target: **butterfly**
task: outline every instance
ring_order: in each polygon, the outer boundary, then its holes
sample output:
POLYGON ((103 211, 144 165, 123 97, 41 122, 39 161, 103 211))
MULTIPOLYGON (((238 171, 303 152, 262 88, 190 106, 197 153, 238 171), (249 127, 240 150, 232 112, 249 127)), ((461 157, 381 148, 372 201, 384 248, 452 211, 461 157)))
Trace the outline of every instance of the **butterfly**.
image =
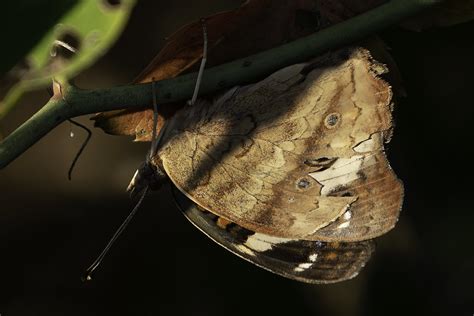
POLYGON ((185 216, 204 233, 223 247, 258 266, 292 279, 310 283, 324 283, 341 281, 355 276, 368 260, 374 248, 372 239, 392 229, 397 221, 403 198, 403 187, 388 163, 384 150, 384 143, 389 141, 392 133, 392 93, 389 85, 379 77, 387 69, 372 59, 368 51, 361 48, 348 48, 328 55, 315 61, 286 67, 255 84, 229 90, 215 100, 202 100, 181 110, 172 117, 162 132, 160 148, 150 160, 152 177, 166 174, 178 191, 176 199, 185 216))
POLYGON ((363 48, 351 47, 334 52, 316 60, 283 68, 258 83, 231 89, 214 100, 201 100, 177 112, 161 130, 160 145, 131 183, 132 191, 140 188, 140 183, 156 186, 165 177, 169 179, 179 193, 175 194, 178 205, 186 217, 197 227, 218 244, 256 265, 288 278, 310 283, 327 283, 345 280, 354 277, 367 262, 374 248, 373 239, 392 229, 397 222, 403 199, 403 185, 391 168, 385 155, 384 144, 389 141, 392 134, 392 94, 390 85, 379 77, 387 69, 372 59, 369 52, 363 48))

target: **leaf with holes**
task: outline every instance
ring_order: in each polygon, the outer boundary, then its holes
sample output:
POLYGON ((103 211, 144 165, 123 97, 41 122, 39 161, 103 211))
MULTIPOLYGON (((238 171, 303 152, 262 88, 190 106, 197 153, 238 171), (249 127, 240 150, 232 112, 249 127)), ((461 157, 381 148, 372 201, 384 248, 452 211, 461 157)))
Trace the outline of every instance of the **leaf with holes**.
POLYGON ((15 82, 0 103, 0 119, 10 111, 24 92, 38 88, 49 83, 53 77, 62 81, 72 77, 91 64, 99 57, 105 53, 121 32, 134 5, 135 0, 123 0, 119 1, 103 0, 80 0, 68 9, 57 23, 51 27, 20 64, 16 65, 9 73, 10 81, 15 82))

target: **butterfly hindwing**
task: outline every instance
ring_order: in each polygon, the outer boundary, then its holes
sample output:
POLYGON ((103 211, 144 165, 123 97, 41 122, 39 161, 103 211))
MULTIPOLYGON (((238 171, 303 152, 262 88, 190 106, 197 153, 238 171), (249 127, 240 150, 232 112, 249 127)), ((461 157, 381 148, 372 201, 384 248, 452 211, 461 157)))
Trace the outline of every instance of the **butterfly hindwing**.
POLYGON ((219 217, 198 207, 175 188, 173 188, 176 202, 186 218, 211 239, 226 249, 246 260, 262 268, 287 278, 309 283, 332 283, 342 281, 356 276, 369 259, 374 248, 373 241, 349 242, 326 242, 302 240, 275 237, 260 233, 256 233, 231 222, 226 221, 219 217))

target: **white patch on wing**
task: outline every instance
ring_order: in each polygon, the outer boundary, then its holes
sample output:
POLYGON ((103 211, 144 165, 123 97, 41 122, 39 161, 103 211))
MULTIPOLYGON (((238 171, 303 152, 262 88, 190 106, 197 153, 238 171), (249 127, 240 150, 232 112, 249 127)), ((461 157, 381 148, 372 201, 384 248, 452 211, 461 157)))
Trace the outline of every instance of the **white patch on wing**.
POLYGON ((367 154, 354 155, 349 158, 338 158, 331 167, 325 170, 315 172, 308 174, 322 185, 321 194, 322 196, 326 196, 338 187, 346 185, 353 181, 357 180, 359 177, 358 172, 361 170, 377 163, 372 152, 378 150, 382 143, 381 133, 376 133, 366 140, 361 142, 352 149, 356 152, 367 154))
POLYGON ((261 252, 272 249, 272 245, 276 244, 285 243, 291 241, 292 239, 276 237, 263 234, 259 233, 256 233, 250 236, 249 236, 247 240, 244 245, 254 250, 261 252))
POLYGON ((339 229, 345 228, 349 227, 350 223, 350 221, 346 221, 348 222, 346 222, 342 223, 336 227, 339 229))
POLYGON ((244 245, 236 245, 236 249, 237 248, 242 252, 251 256, 255 256, 255 253, 250 249, 244 245))
POLYGON ((312 263, 302 263, 298 265, 300 266, 298 267, 304 268, 302 269, 307 269, 311 267, 312 265, 312 263))
POLYGON ((349 158, 341 158, 337 159, 335 163, 329 168, 325 170, 308 174, 312 177, 322 185, 321 194, 322 196, 326 196, 335 189, 340 186, 345 185, 359 178, 357 172, 361 169, 365 156, 361 155, 355 155, 349 158))
POLYGON ((358 172, 367 167, 376 163, 376 161, 372 154, 365 155, 355 155, 349 158, 340 158, 329 168, 322 171, 310 173, 309 176, 313 177, 317 181, 323 186, 321 190, 321 195, 326 196, 332 192, 332 191, 341 186, 345 186, 359 178, 358 172))
POLYGON ((352 212, 349 210, 347 210, 343 215, 343 219, 346 220, 350 220, 352 216, 352 212))
POLYGON ((314 253, 312 254, 307 258, 312 262, 315 262, 318 256, 318 254, 316 253, 314 253))
POLYGON ((302 263, 298 265, 298 266, 294 268, 294 271, 299 272, 301 272, 305 270, 310 268, 313 264, 314 263, 311 262, 307 263, 302 263))
POLYGON ((337 228, 340 229, 349 227, 350 223, 350 219, 352 218, 352 212, 349 210, 347 210, 341 217, 342 220, 344 220, 344 222, 338 225, 337 228))
POLYGON ((245 245, 252 249, 262 252, 272 249, 272 244, 270 244, 270 243, 249 237, 247 241, 246 240, 245 245))

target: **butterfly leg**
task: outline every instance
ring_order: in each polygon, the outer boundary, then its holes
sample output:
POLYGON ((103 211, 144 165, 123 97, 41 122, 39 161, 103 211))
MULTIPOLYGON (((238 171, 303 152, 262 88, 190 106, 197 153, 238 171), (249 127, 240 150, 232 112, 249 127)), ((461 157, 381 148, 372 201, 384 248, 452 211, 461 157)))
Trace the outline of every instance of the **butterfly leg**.
POLYGON ((208 45, 207 30, 206 26, 205 19, 201 19, 202 28, 203 34, 203 51, 202 58, 197 78, 193 95, 191 100, 187 101, 189 105, 194 105, 196 101, 198 95, 199 89, 201 83, 204 70, 207 59, 207 49, 208 45))

